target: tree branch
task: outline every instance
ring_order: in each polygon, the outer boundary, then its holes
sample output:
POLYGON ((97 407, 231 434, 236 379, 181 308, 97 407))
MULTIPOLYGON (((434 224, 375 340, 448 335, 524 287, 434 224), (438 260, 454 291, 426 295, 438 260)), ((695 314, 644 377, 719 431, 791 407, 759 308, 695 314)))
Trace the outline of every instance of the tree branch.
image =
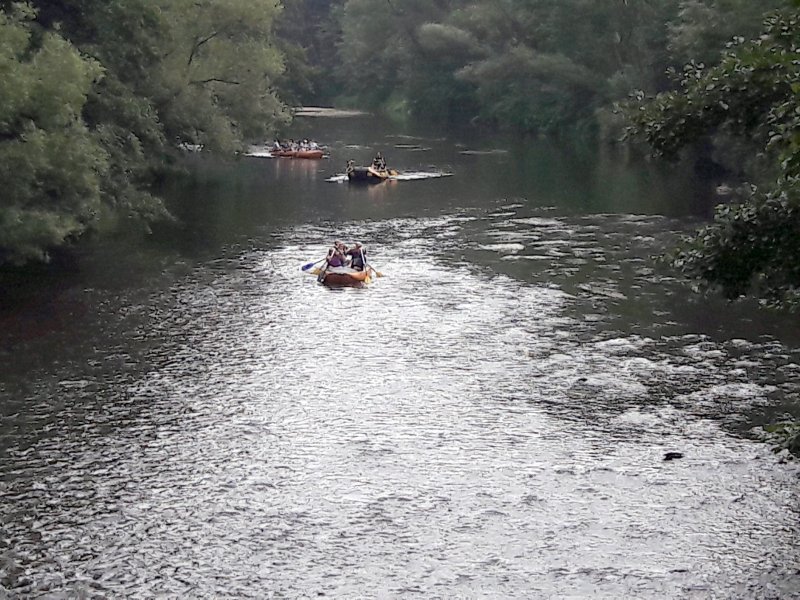
POLYGON ((218 78, 210 78, 202 80, 194 80, 189 82, 190 85, 203 85, 214 82, 217 83, 222 83, 232 85, 239 85, 242 83, 238 81, 228 80, 218 78))
POLYGON ((187 62, 187 66, 191 65, 193 61, 196 54, 202 46, 220 34, 215 31, 206 37, 197 41, 193 47, 191 51, 187 62))

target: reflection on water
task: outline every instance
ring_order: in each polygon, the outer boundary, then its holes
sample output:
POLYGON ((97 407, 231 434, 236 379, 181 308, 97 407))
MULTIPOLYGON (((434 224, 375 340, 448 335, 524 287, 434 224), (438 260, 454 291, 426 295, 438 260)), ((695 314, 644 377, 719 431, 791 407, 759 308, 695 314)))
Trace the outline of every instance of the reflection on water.
MULTIPOLYGON (((274 170, 269 181, 286 201, 269 203, 270 219, 248 224, 264 199, 240 184, 224 218, 236 223, 213 254, 151 270, 153 280, 133 286, 86 286, 72 292, 86 309, 74 319, 4 351, 1 391, 0 591, 14 597, 137 597, 236 598, 373 597, 787 598, 798 595, 798 470, 740 434, 755 422, 797 403, 800 352, 743 309, 693 305, 672 275, 649 258, 677 238, 685 224, 656 214, 574 213, 534 202, 456 194, 432 207, 425 186, 457 182, 463 170, 448 180, 377 186, 383 195, 323 183, 328 167, 318 163, 316 176, 274 170), (333 236, 366 243, 372 264, 385 275, 365 289, 329 290, 298 267, 323 255, 333 236), (669 451, 683 452, 684 459, 664 462, 669 451), (430 213, 417 215, 416 201, 430 213)), ((259 182, 266 161, 239 165, 259 182)))

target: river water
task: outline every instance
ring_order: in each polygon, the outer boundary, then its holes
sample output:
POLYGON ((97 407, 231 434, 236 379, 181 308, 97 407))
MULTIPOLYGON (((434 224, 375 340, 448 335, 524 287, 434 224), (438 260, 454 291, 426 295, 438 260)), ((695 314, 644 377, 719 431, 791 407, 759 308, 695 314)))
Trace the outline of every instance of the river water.
POLYGON ((5 283, 0 352, 0 598, 787 598, 800 596, 799 468, 752 438, 750 428, 797 412, 800 377, 800 338, 796 320, 692 295, 673 272, 652 259, 707 215, 706 190, 678 169, 631 162, 611 149, 604 154, 565 149, 557 143, 404 129, 367 117, 298 120, 291 137, 313 137, 330 146, 331 159, 316 161, 246 157, 224 166, 198 155, 188 159, 195 175, 168 191, 179 222, 142 239, 125 236, 87 251, 77 271, 5 283), (380 277, 366 289, 327 289, 298 267, 322 256, 332 239, 362 240, 380 277), (378 149, 409 178, 364 188, 337 181, 348 158, 365 163, 378 149), (682 458, 665 462, 666 452, 681 452, 682 458))

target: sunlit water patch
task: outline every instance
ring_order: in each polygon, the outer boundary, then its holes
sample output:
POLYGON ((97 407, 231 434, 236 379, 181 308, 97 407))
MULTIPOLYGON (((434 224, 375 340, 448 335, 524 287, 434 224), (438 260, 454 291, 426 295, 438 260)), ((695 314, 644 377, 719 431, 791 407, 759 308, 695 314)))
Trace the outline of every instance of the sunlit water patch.
POLYGON ((410 152, 426 152, 431 150, 431 147, 423 146, 415 144, 395 144, 393 148, 410 152))
POLYGON ((338 109, 329 107, 307 107, 297 107, 293 109, 294 115, 298 117, 313 117, 336 118, 349 118, 363 116, 369 114, 363 111, 357 110, 338 109))
POLYGON ((384 274, 366 289, 327 289, 299 267, 325 254, 332 231, 312 224, 275 233, 275 249, 237 249, 195 267, 149 298, 109 297, 97 307, 106 329, 88 342, 94 368, 81 357, 19 385, 29 400, 29 416, 9 415, 3 430, 0 584, 11 596, 252 598, 277 597, 588 597, 709 598, 790 597, 798 593, 798 470, 776 462, 766 447, 733 434, 727 415, 774 404, 782 383, 769 374, 782 369, 788 383, 798 364, 796 353, 770 340, 716 339, 689 331, 658 290, 670 289, 646 257, 665 220, 610 217, 554 218, 508 202, 502 210, 468 210, 435 218, 339 223, 336 231, 367 242, 369 261, 384 274), (617 315, 640 304, 666 312, 673 334, 623 325, 617 315), (106 344, 111 331, 127 349, 106 344), (663 461, 669 450, 684 454, 680 460, 663 461))
POLYGON ((509 151, 504 149, 475 150, 459 150, 459 154, 465 155, 478 156, 495 156, 499 155, 503 156, 509 153, 509 151))
MULTIPOLYGON (((436 179, 444 177, 449 177, 453 175, 452 173, 433 171, 409 171, 390 176, 386 181, 412 181, 428 179, 436 179)), ((347 183, 349 180, 346 174, 337 174, 327 178, 325 181, 339 183, 347 183)))
POLYGON ((261 145, 253 145, 248 148, 246 152, 244 152, 244 156, 260 158, 274 158, 271 152, 271 146, 261 145))

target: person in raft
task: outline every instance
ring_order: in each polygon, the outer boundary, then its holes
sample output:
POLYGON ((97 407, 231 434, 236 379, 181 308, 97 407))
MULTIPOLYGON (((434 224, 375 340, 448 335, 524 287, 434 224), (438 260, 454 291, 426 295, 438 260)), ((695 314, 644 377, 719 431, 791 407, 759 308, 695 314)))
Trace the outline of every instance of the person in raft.
POLYGON ((347 250, 343 243, 338 240, 334 242, 334 246, 330 249, 326 258, 329 267, 341 267, 345 265, 346 259, 345 253, 347 250))
POLYGON ((355 242, 354 246, 346 252, 346 255, 350 257, 350 267, 359 271, 363 271, 366 266, 366 250, 361 243, 355 242))
POLYGON ((386 170, 386 161, 383 156, 381 152, 378 152, 373 160, 372 165, 373 168, 380 171, 386 170))

